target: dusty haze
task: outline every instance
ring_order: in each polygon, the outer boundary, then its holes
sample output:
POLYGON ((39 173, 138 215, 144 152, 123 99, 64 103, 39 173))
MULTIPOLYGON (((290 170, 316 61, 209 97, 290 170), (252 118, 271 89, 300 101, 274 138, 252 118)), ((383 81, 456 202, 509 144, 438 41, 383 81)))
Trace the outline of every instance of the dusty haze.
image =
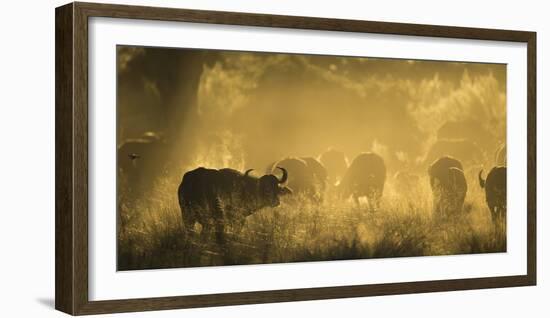
POLYGON ((175 144, 173 156, 184 165, 206 155, 214 166, 236 165, 240 168, 262 168, 270 162, 283 156, 316 156, 330 147, 343 151, 351 158, 361 151, 374 150, 383 155, 388 165, 414 167, 423 160, 437 139, 468 139, 476 143, 486 155, 492 158, 497 146, 505 141, 506 91, 506 65, 303 55, 132 47, 118 46, 118 83, 118 144, 129 138, 136 138, 148 131, 160 133, 168 141, 175 144))
POLYGON ((117 118, 118 270, 239 264, 251 264, 411 256, 506 252, 506 237, 497 235, 477 176, 482 168, 486 173, 497 164, 496 153, 506 142, 506 65, 494 64, 310 55, 117 46, 117 118), (262 175, 273 162, 288 157, 318 157, 329 148, 344 152, 350 163, 361 152, 374 152, 384 159, 387 170, 386 185, 379 210, 372 214, 364 205, 337 199, 330 184, 323 203, 282 201, 281 207, 263 209, 246 218, 243 233, 233 235, 227 246, 221 248, 208 239, 185 239, 177 191, 184 173, 199 167, 235 169, 242 172, 254 167, 256 176, 262 175), (433 219, 432 194, 427 173, 429 164, 447 154, 462 162, 467 191, 462 214, 451 221, 441 222, 433 219), (416 177, 413 187, 397 185, 397 171, 416 177))

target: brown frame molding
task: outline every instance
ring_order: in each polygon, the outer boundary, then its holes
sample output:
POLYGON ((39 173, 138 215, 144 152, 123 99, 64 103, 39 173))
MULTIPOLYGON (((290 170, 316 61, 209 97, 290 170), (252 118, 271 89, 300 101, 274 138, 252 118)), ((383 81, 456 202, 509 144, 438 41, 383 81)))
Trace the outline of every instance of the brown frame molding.
POLYGON ((56 208, 55 309, 74 315, 156 310, 278 302, 431 292, 536 285, 536 32, 379 22, 288 16, 148 7, 74 2, 56 9, 55 35, 56 39, 56 101, 55 105, 56 113, 56 208), (527 80, 528 133, 527 138, 528 145, 527 232, 527 275, 382 284, 315 288, 152 298, 97 301, 88 301, 88 111, 88 17, 105 17, 253 26, 404 35, 503 41, 528 43, 527 56, 528 67, 527 80))

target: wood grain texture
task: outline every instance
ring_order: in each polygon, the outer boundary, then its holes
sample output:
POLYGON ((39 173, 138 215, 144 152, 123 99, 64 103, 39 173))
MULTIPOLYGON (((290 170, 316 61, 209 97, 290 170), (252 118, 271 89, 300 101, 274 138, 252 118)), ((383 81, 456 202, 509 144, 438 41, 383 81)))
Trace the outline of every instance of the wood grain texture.
POLYGON ((91 302, 79 309, 79 314, 99 314, 119 312, 163 310, 186 308, 239 305, 265 303, 299 301, 388 295, 437 292, 476 289, 481 289, 531 285, 523 276, 509 276, 509 277, 466 279, 414 282, 349 286, 283 290, 205 295, 115 300, 91 302))
POLYGON ((364 21, 224 12, 83 3, 76 2, 56 9, 56 308, 73 315, 231 305, 386 295, 536 285, 536 33, 532 32, 364 21), (528 156, 527 251, 527 275, 515 276, 348 286, 220 294, 98 301, 89 301, 88 292, 88 81, 88 17, 106 17, 254 26, 350 32, 361 32, 389 34, 521 42, 527 43, 528 79, 528 130, 527 134, 528 156))
POLYGON ((537 198, 536 183, 537 185, 536 162, 536 136, 537 132, 536 125, 536 81, 536 50, 536 33, 531 33, 528 40, 527 59, 528 66, 527 79, 527 131, 527 198, 527 259, 528 279, 532 285, 536 285, 537 275, 537 259, 536 255, 537 243, 536 235, 537 231, 536 220, 536 206, 537 198))
POLYGON ((55 144, 56 148, 55 157, 55 189, 56 193, 55 206, 55 308, 70 313, 74 313, 75 306, 73 301, 75 292, 73 275, 75 267, 74 258, 74 226, 72 213, 73 183, 73 149, 72 145, 73 99, 73 38, 72 17, 73 7, 72 3, 56 9, 55 16, 56 21, 55 28, 55 77, 56 81, 55 90, 55 144))
POLYGON ((80 308, 88 303, 88 212, 88 88, 88 17, 84 11, 79 9, 77 3, 73 14, 74 42, 75 46, 73 52, 75 61, 74 66, 74 98, 73 119, 74 179, 74 195, 73 200, 74 230, 78 238, 74 243, 75 254, 74 285, 77 292, 74 296, 74 300, 76 307, 76 312, 80 313, 80 308))
POLYGON ((86 11, 90 16, 156 20, 189 22, 219 24, 300 29, 352 32, 366 32, 371 33, 437 37, 505 41, 526 42, 529 37, 529 32, 509 30, 459 27, 418 24, 397 23, 370 21, 308 17, 258 14, 217 11, 178 9, 141 6, 132 6, 76 2, 78 8, 86 11))

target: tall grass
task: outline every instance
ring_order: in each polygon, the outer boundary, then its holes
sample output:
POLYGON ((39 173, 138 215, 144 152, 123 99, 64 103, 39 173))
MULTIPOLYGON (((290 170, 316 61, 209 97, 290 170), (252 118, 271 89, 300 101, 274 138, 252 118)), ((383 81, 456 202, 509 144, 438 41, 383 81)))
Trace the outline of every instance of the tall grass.
POLYGON ((147 195, 135 200, 124 199, 123 193, 119 200, 118 253, 118 269, 123 270, 226 265, 357 259, 501 252, 506 251, 506 235, 496 232, 484 201, 483 193, 471 181, 463 213, 452 218, 441 220, 431 214, 431 193, 427 182, 405 194, 394 193, 390 181, 386 188, 381 208, 375 212, 370 212, 365 201, 359 207, 351 201, 341 202, 329 192, 322 204, 309 203, 305 198, 285 197, 278 208, 265 208, 248 217, 245 225, 239 233, 227 232, 228 243, 222 248, 216 244, 213 235, 201 235, 200 225, 195 226, 195 235, 186 236, 182 227, 181 213, 177 200, 177 189, 179 180, 166 177, 158 181, 147 195))

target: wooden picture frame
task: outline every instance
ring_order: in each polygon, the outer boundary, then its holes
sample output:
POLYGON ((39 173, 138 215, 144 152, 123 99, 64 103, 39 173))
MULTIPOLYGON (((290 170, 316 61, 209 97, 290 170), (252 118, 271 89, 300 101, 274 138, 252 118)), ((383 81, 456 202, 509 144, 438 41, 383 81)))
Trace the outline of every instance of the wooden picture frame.
POLYGON ((536 33, 532 32, 379 22, 227 12, 220 12, 74 2, 56 9, 56 198, 56 251, 55 306, 58 310, 74 315, 234 305, 387 295, 536 285, 536 33), (527 154, 527 262, 527 275, 460 279, 381 284, 296 289, 150 298, 142 299, 117 299, 101 301, 90 301, 88 295, 89 278, 88 273, 88 69, 88 21, 89 17, 108 17, 120 19, 136 19, 191 22, 230 25, 370 33, 427 37, 505 41, 527 43, 527 154))

